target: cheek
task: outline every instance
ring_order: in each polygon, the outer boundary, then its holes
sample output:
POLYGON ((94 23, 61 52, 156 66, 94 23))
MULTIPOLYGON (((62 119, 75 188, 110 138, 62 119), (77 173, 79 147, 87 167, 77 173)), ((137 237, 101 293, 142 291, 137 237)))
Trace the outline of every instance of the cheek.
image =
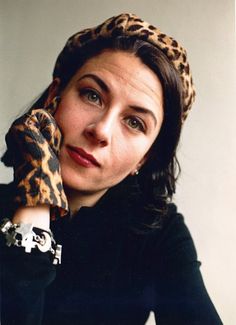
POLYGON ((116 146, 113 146, 112 158, 113 164, 117 172, 130 172, 141 162, 148 150, 150 146, 147 142, 139 141, 138 140, 134 142, 133 141, 129 142, 125 138, 123 142, 123 144, 121 141, 117 141, 116 146))
POLYGON ((62 107, 59 106, 58 110, 55 114, 54 116, 57 123, 64 137, 66 136, 66 137, 71 134, 78 133, 81 129, 82 131, 86 123, 86 118, 77 109, 62 107))
POLYGON ((57 124, 62 132, 63 134, 66 128, 66 127, 70 121, 70 113, 69 115, 67 111, 66 113, 64 107, 60 104, 54 116, 55 120, 56 120, 57 124))

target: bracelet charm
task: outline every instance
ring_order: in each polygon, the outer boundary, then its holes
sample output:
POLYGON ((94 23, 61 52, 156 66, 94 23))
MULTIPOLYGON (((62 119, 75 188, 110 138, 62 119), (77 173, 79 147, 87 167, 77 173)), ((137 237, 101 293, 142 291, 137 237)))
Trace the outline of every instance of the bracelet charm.
POLYGON ((24 247, 26 253, 31 253, 32 249, 37 249, 42 252, 50 252, 53 256, 53 264, 61 264, 61 260, 62 246, 57 244, 54 239, 51 231, 47 231, 38 228, 34 228, 32 224, 23 224, 25 223, 14 224, 8 219, 3 219, 3 221, 0 225, 0 231, 5 237, 6 245, 10 247, 11 246, 24 247))

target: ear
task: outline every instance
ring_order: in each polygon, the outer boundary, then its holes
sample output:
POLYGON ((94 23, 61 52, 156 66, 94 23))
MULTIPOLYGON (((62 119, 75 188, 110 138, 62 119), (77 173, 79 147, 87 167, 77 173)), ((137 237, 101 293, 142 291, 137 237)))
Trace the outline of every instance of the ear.
POLYGON ((49 87, 48 95, 47 99, 46 99, 44 104, 44 108, 48 106, 57 95, 58 97, 59 92, 60 78, 54 78, 50 86, 49 87))
POLYGON ((137 175, 138 172, 145 163, 147 160, 149 156, 149 152, 144 155, 144 156, 137 165, 136 167, 131 173, 132 176, 137 175))

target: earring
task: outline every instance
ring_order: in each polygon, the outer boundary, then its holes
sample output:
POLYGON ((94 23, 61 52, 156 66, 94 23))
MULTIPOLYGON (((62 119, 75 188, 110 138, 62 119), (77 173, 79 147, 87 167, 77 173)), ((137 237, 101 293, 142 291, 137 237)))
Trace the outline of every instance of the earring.
POLYGON ((139 174, 139 170, 137 168, 134 172, 134 175, 138 176, 137 175, 139 174))

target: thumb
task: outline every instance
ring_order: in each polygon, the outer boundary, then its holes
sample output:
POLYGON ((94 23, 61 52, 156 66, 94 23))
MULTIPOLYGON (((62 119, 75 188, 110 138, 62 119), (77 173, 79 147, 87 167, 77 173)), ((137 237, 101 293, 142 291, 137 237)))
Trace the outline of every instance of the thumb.
POLYGON ((48 112, 52 115, 54 115, 61 100, 61 97, 59 96, 55 96, 48 105, 49 106, 47 106, 43 109, 46 110, 48 112))

